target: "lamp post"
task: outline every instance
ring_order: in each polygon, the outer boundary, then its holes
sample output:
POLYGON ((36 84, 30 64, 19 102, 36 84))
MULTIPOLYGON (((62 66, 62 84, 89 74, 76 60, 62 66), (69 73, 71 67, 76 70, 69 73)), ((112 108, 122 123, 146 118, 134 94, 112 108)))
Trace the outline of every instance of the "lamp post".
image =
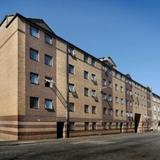
MULTIPOLYGON (((70 127, 70 122, 69 118, 70 120, 69 109, 69 95, 67 96, 67 100, 65 100, 65 105, 63 102, 63 104, 66 109, 66 123, 67 127, 66 125, 67 131, 67 138, 71 137, 70 136, 69 129, 70 129, 69 125, 70 127)), ((49 88, 53 89, 53 85, 55 87, 56 91, 55 92, 57 92, 57 91, 60 92, 58 89, 56 86, 56 85, 55 81, 51 80, 46 80, 45 78, 46 83, 48 83, 49 88)), ((63 95, 61 93, 60 93, 61 95, 62 97, 63 95)), ((68 92, 66 93, 69 94, 68 92)), ((63 98, 64 100, 64 97, 63 98)))

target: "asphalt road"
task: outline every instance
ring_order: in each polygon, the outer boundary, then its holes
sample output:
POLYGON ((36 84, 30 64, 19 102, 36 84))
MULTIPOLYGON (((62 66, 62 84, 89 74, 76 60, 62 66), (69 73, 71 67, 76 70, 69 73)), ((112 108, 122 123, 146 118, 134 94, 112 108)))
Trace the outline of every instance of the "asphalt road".
POLYGON ((29 144, 24 144, 12 146, 0 146, 0 160, 160 160, 160 134, 156 133, 150 133, 148 134, 141 134, 119 135, 105 136, 95 137, 81 138, 69 140, 66 142, 59 141, 57 142, 51 142, 53 141, 48 142, 29 144))

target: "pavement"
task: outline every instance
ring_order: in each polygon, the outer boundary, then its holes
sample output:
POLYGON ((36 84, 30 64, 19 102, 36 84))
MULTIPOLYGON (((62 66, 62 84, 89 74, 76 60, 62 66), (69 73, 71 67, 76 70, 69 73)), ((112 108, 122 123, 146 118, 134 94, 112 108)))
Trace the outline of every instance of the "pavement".
POLYGON ((160 133, 146 133, 144 134, 125 134, 111 135, 99 136, 87 137, 73 138, 62 140, 64 139, 56 140, 25 141, 15 142, 0 142, 0 160, 32 160, 30 159, 39 160, 96 160, 136 160, 159 160, 160 154, 159 150, 160 146, 160 133))

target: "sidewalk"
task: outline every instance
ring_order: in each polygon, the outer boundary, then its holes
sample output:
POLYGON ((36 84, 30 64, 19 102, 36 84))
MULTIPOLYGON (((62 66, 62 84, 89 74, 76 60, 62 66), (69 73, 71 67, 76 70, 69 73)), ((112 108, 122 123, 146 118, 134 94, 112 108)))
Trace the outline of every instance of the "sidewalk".
POLYGON ((66 143, 77 142, 85 140, 102 139, 106 140, 110 140, 111 141, 117 139, 126 138, 134 136, 150 135, 154 133, 150 132, 147 132, 149 133, 128 133, 120 134, 104 135, 93 136, 77 137, 72 138, 58 139, 53 139, 37 140, 33 140, 17 141, 8 141, 0 140, 0 146, 14 146, 19 145, 30 144, 47 143, 56 143, 54 144, 62 143, 66 143))

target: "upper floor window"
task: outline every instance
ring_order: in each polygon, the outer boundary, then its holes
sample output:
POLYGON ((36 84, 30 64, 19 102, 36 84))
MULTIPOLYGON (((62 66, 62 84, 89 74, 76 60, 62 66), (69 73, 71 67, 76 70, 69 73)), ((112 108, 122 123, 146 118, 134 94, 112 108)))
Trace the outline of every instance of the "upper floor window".
POLYGON ((45 34, 45 41, 46 43, 51 45, 53 43, 53 39, 52 36, 51 36, 47 34, 45 34))
POLYGON ((112 88, 112 81, 108 81, 108 87, 112 88))
POLYGON ((71 83, 69 85, 69 92, 74 93, 75 91, 75 85, 71 83))
POLYGON ((121 112, 121 117, 125 116, 124 115, 124 112, 122 110, 121 112))
POLYGON ((116 109, 115 114, 115 116, 118 116, 118 109, 116 109))
POLYGON ((95 84, 97 81, 97 79, 95 74, 92 74, 91 77, 92 80, 95 84))
POLYGON ((69 103, 69 110, 70 112, 74 112, 75 109, 74 104, 75 103, 69 103))
POLYGON ((45 99, 45 109, 52 110, 54 110, 53 105, 53 103, 51 99, 45 99))
POLYGON ((37 50, 31 48, 30 51, 30 59, 35 60, 33 61, 38 61, 39 59, 39 54, 37 50))
POLYGON ((45 57, 45 64, 49 66, 53 66, 53 60, 52 56, 50 56, 46 54, 45 57))
POLYGON ((84 79, 89 79, 89 73, 86 71, 84 71, 84 79))
POLYGON ((107 82, 109 82, 105 79, 103 79, 102 83, 103 81, 103 86, 107 86, 107 82))
POLYGON ((74 73, 75 70, 73 65, 69 64, 68 72, 71 74, 75 74, 74 73))
POLYGON ((30 108, 38 108, 38 104, 39 98, 37 97, 30 97, 30 108))
POLYGON ((102 99, 104 100, 108 100, 107 94, 106 93, 102 93, 102 99))
POLYGON ((84 96, 89 96, 89 89, 88 88, 84 88, 84 96))
POLYGON ((39 29, 35 27, 31 26, 30 28, 30 32, 31 36, 38 38, 39 38, 39 29))
POLYGON ((119 103, 119 101, 118 97, 115 97, 115 102, 118 103, 119 103))
POLYGON ((96 106, 92 106, 92 114, 96 114, 96 106))
POLYGON ((34 73, 30 73, 30 83, 33 84, 39 84, 39 78, 38 74, 34 73))
POLYGON ((69 55, 70 54, 72 57, 76 58, 76 54, 74 48, 72 47, 68 47, 67 51, 69 55))
POLYGON ((107 113, 107 108, 103 108, 103 114, 106 115, 107 113))
POLYGON ((122 97, 121 99, 121 105, 125 104, 124 103, 124 99, 122 97))
POLYGON ((84 105, 84 113, 89 113, 89 105, 84 105))
POLYGON ((53 79, 50 77, 45 77, 45 87, 47 87, 52 88, 53 86, 53 79))
POLYGON ((125 91, 124 90, 123 86, 120 87, 121 92, 125 91))
POLYGON ((89 63, 89 57, 86 55, 84 55, 84 62, 89 63))
POLYGON ((118 84, 115 84, 115 91, 118 91, 118 84))
POLYGON ((108 101, 111 102, 112 102, 112 95, 108 95, 108 101))
POLYGON ((96 66, 96 61, 93 57, 91 63, 93 66, 96 66))
POLYGON ((91 95, 92 93, 92 97, 97 97, 96 90, 92 90, 91 95))

